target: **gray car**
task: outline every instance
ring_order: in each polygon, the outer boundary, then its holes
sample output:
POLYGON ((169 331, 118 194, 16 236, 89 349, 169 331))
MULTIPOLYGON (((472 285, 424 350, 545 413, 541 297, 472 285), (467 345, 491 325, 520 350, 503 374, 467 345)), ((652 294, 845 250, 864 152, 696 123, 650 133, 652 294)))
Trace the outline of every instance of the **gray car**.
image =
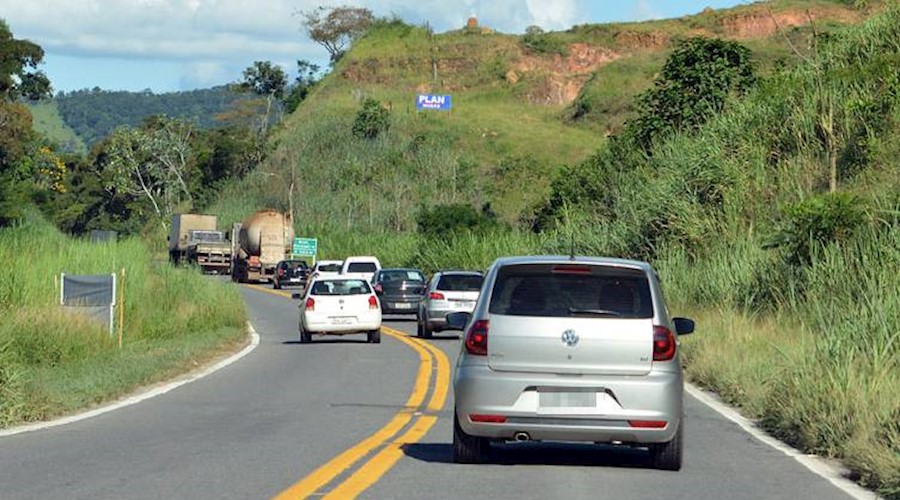
POLYGON ((669 317, 657 274, 648 263, 618 259, 550 256, 498 258, 487 272, 482 292, 473 313, 450 314, 449 326, 466 328, 453 380, 455 399, 453 454, 455 462, 474 463, 485 461, 491 441, 576 441, 633 445, 648 448, 653 467, 679 471, 682 463, 683 429, 683 380, 677 336, 694 332, 693 320, 669 317))
POLYGON ((436 272, 423 292, 423 296, 418 308, 417 318, 418 324, 416 336, 430 338, 434 332, 450 329, 447 324, 446 318, 448 314, 456 312, 471 312, 475 306, 483 280, 482 273, 475 271, 447 271, 436 272))

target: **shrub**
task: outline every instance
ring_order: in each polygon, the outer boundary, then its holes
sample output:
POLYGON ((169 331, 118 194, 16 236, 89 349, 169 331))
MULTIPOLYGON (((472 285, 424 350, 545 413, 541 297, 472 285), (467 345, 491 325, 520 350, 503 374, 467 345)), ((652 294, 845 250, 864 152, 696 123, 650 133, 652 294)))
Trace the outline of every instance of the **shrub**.
POLYGON ((471 205, 458 203, 457 204, 437 205, 430 208, 421 209, 417 217, 417 227, 420 234, 433 237, 443 237, 449 234, 462 231, 483 232, 500 227, 496 217, 489 204, 484 205, 481 211, 476 211, 471 205))
POLYGON ((815 196, 789 206, 784 211, 784 220, 781 224, 781 229, 767 246, 771 248, 780 247, 786 249, 786 259, 793 264, 804 266, 810 264, 819 248, 829 243, 846 241, 853 235, 856 229, 865 222, 865 213, 863 202, 855 195, 844 193, 829 193, 815 196))
POLYGON ((377 100, 370 98, 366 98, 363 102, 360 110, 357 114, 352 129, 354 136, 363 139, 367 139, 371 140, 377 138, 380 134, 388 129, 390 125, 390 112, 377 100))

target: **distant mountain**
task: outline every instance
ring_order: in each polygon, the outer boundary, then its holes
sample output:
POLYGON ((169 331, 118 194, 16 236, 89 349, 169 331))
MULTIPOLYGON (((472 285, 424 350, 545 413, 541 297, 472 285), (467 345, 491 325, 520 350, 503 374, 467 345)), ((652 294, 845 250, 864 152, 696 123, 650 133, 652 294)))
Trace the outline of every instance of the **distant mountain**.
POLYGON ((230 91, 223 85, 215 88, 197 90, 156 94, 149 90, 140 92, 110 91, 97 88, 58 93, 53 99, 62 119, 88 146, 108 136, 112 131, 121 126, 136 126, 149 116, 160 115, 184 118, 196 121, 200 127, 207 128, 217 125, 215 116, 229 109, 235 101, 247 98, 230 91))

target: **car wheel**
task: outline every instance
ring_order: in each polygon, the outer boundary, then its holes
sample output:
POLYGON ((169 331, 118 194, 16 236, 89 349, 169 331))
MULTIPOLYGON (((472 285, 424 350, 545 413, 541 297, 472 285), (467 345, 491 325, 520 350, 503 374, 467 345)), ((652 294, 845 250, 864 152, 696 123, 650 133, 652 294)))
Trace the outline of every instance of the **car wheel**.
POLYGON ((276 290, 281 288, 280 284, 276 281, 274 281, 273 284, 273 288, 276 289, 276 290))
POLYGON ((424 329, 423 325, 421 321, 417 321, 417 329, 416 336, 421 338, 424 334, 424 329))
POLYGON ((422 335, 420 335, 424 338, 432 338, 433 334, 433 330, 428 326, 428 324, 423 322, 422 327, 422 335))
POLYGON ((454 409, 453 457, 454 463, 469 464, 483 463, 486 461, 490 446, 487 438, 472 436, 467 434, 460 426, 454 409))
POLYGON ((300 341, 302 343, 310 343, 311 341, 311 333, 308 332, 303 328, 302 323, 299 327, 300 341))
POLYGON ((374 330, 369 332, 368 331, 367 337, 368 335, 368 342, 370 343, 374 343, 378 344, 381 343, 381 337, 380 330, 374 330))
POLYGON ((683 457, 683 427, 680 423, 674 439, 666 443, 652 444, 649 449, 650 451, 651 462, 654 468, 664 470, 677 471, 681 469, 683 457))

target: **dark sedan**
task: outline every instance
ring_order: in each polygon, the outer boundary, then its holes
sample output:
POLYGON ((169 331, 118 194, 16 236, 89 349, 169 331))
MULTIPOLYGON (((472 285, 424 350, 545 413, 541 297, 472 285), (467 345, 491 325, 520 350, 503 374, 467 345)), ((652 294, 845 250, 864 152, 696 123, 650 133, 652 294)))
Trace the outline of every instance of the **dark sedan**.
POLYGON ((275 275, 273 278, 273 288, 278 289, 290 286, 305 287, 309 278, 310 269, 306 261, 302 260, 282 260, 276 267, 275 275))
POLYGON ((381 302, 382 314, 416 314, 425 285, 425 278, 422 272, 415 269, 393 268, 391 269, 382 269, 375 274, 372 279, 372 285, 381 302))

